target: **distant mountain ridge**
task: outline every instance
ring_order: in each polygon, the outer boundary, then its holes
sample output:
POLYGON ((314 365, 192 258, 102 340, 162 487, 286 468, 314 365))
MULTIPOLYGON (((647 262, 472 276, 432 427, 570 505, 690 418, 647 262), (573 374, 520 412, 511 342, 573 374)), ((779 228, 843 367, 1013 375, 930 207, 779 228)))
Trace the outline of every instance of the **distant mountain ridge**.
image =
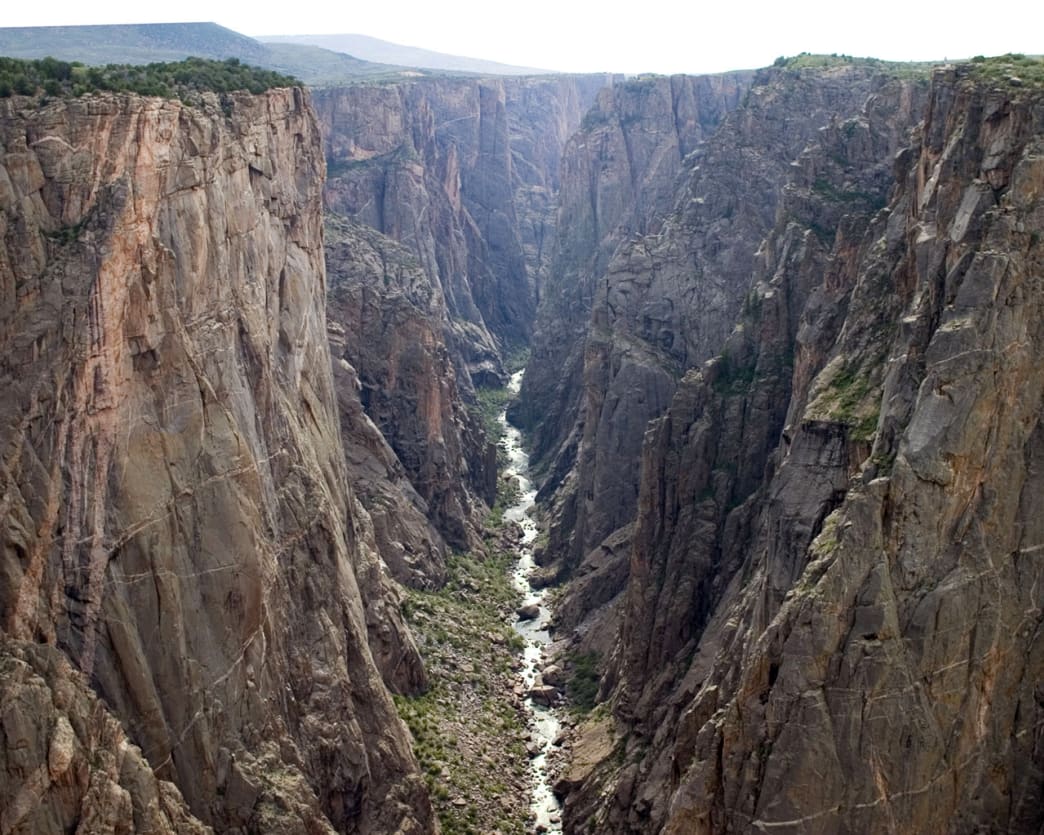
POLYGON ((26 59, 50 57, 89 64, 127 63, 139 64, 163 61, 178 61, 190 56, 218 59, 237 58, 244 62, 292 75, 309 84, 341 83, 362 78, 397 77, 406 72, 417 74, 416 70, 362 60, 339 51, 332 51, 312 45, 292 43, 264 43, 212 22, 32 27, 0 27, 0 55, 26 59))
POLYGON ((443 71, 503 75, 534 75, 553 74, 557 71, 505 64, 493 61, 449 54, 390 42, 360 34, 338 34, 326 35, 316 34, 312 35, 287 35, 257 36, 258 41, 269 44, 286 44, 311 45, 338 52, 349 54, 363 60, 387 64, 443 71))
POLYGON ((245 61, 263 62, 267 54, 266 48, 256 40, 214 23, 193 22, 189 23, 24 27, 0 28, 0 54, 19 58, 39 58, 47 55, 64 60, 78 60, 88 63, 137 63, 181 59, 191 56, 214 58, 235 57, 245 61))

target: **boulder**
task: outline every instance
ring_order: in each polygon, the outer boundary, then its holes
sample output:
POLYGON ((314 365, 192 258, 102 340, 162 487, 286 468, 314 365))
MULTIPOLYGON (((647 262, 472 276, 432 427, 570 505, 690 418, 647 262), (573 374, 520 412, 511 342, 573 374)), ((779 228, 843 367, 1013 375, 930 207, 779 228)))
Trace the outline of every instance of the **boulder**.
POLYGON ((548 707, 552 707, 558 697, 559 693, 558 688, 544 684, 542 685, 536 685, 528 690, 527 696, 535 703, 548 707))
POLYGON ((564 687, 566 678, 564 670, 558 664, 551 664, 540 671, 540 677, 545 685, 547 685, 558 688, 564 687))

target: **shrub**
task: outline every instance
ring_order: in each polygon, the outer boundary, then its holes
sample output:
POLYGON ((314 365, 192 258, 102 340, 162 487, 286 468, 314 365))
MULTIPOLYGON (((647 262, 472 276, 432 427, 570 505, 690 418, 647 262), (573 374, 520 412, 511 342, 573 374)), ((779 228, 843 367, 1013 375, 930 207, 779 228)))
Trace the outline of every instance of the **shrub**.
POLYGON ((300 85, 299 80, 275 72, 246 65, 234 58, 221 61, 190 57, 184 61, 143 65, 116 64, 103 66, 86 67, 78 62, 63 62, 50 57, 37 60, 24 60, 0 57, 0 97, 8 97, 15 94, 75 97, 100 91, 126 91, 143 95, 194 100, 202 92, 225 93, 244 90, 257 94, 273 88, 300 85))
POLYGON ((567 660, 571 673, 567 682, 566 690, 573 709, 582 714, 590 712, 596 704, 600 682, 599 662, 600 658, 596 652, 588 653, 570 653, 567 660))

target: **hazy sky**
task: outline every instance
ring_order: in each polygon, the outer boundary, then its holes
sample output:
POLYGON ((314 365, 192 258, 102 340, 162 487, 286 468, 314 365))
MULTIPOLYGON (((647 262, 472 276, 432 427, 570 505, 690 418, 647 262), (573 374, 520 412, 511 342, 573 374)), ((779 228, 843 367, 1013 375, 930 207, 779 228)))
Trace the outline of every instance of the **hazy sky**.
POLYGON ((360 33, 408 45, 503 62, 564 71, 697 72, 764 66, 779 56, 809 51, 906 60, 930 60, 1009 52, 1044 53, 1044 1, 1018 0, 990 4, 957 0, 937 4, 905 0, 879 0, 857 4, 823 0, 765 2, 634 0, 625 4, 614 0, 525 0, 506 4, 481 0, 366 0, 353 2, 290 0, 283 2, 180 0, 175 3, 144 3, 139 0, 47 0, 43 2, 8 2, 0 15, 0 26, 15 26, 161 22, 211 20, 248 35, 332 33, 360 33))

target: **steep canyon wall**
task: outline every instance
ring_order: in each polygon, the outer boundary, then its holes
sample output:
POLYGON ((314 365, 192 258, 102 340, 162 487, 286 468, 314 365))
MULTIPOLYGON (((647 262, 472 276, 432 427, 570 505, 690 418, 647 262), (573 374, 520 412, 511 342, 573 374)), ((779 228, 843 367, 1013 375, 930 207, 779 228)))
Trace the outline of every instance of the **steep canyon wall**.
MULTIPOLYGON (((569 147, 562 170, 573 173, 562 188, 556 286, 542 305, 521 403, 512 415, 533 430, 535 455, 546 475, 540 496, 551 505, 549 542, 541 561, 553 564, 555 577, 583 575, 559 611, 560 627, 592 633, 605 653, 607 631, 583 620, 618 595, 626 579, 628 549, 637 507, 641 445, 648 421, 663 413, 681 376, 719 352, 746 299, 761 242, 771 229, 796 160, 820 132, 859 116, 866 101, 890 81, 876 66, 841 64, 833 68, 798 72, 772 68, 757 73, 683 79, 640 80, 605 94, 569 147)), ((880 121, 878 142, 848 167, 863 166, 864 200, 883 202, 890 178, 889 148, 895 148, 914 119, 908 88, 896 119, 880 121)))
MULTIPOLYGON (((351 366, 355 377, 337 386, 343 397, 355 387, 363 411, 381 432, 392 455, 393 479, 415 496, 404 505, 398 490, 364 494, 396 577, 412 585, 438 584, 446 548, 466 549, 477 544, 480 521, 473 509, 496 498, 496 459, 469 404, 473 399, 473 386, 503 383, 505 356, 526 344, 552 243, 561 149, 607 76, 516 79, 445 78, 320 90, 314 94, 331 170, 324 193, 329 216, 330 315, 336 358, 351 366)), ((356 468, 352 476, 374 486, 373 473, 356 468)), ((346 422, 346 447, 360 448, 346 422)))
POLYGON ((422 589, 443 583, 447 551, 473 547, 496 489, 496 456, 471 405, 475 386, 503 380, 506 354, 529 343, 532 357, 512 417, 528 430, 550 533, 538 557, 565 587, 555 614, 559 635, 600 654, 602 707, 580 726, 559 789, 568 833, 1038 831, 1044 805, 1042 527, 1044 99, 1039 87, 965 66, 937 71, 839 59, 716 76, 656 78, 431 79, 315 91, 285 90, 205 98, 202 106, 111 93, 29 107, 21 99, 0 99, 0 705, 0 827, 5 832, 70 830, 418 833, 437 829, 425 787, 389 694, 423 691, 428 677, 400 612, 395 580, 422 589))
POLYGON ((326 200, 328 208, 372 227, 405 245, 417 258, 430 280, 441 288, 448 310, 447 337, 471 383, 502 378, 501 351, 527 342, 552 235, 554 198, 558 187, 561 150, 599 89, 611 80, 608 76, 586 76, 507 79, 434 79, 383 85, 361 85, 316 91, 315 103, 322 122, 330 169, 326 200))
POLYGON ((346 480, 326 330, 321 190, 324 166, 319 128, 304 92, 287 89, 209 99, 202 108, 128 95, 99 95, 29 108, 19 98, 0 101, 0 422, 4 445, 0 462, 0 622, 4 626, 5 704, 45 704, 34 723, 5 712, 4 831, 40 831, 132 812, 136 830, 184 830, 177 792, 148 773, 175 782, 193 816, 224 831, 428 831, 432 825, 427 795, 377 665, 397 668, 406 688, 423 673, 380 563, 372 527, 346 480), (129 749, 116 720, 142 750, 129 749))
POLYGON ((603 685, 612 717, 590 723, 585 735, 610 740, 598 765, 576 763, 561 788, 568 793, 566 831, 629 832, 1034 832, 1040 828, 1044 774, 1039 683, 1044 668, 1039 524, 1042 264, 1044 95, 1034 86, 994 79, 969 65, 937 71, 929 86, 915 78, 881 79, 852 115, 825 123, 789 166, 771 231, 756 247, 747 297, 718 356, 681 377, 664 417, 652 424, 642 451, 642 478, 619 630, 603 685))

